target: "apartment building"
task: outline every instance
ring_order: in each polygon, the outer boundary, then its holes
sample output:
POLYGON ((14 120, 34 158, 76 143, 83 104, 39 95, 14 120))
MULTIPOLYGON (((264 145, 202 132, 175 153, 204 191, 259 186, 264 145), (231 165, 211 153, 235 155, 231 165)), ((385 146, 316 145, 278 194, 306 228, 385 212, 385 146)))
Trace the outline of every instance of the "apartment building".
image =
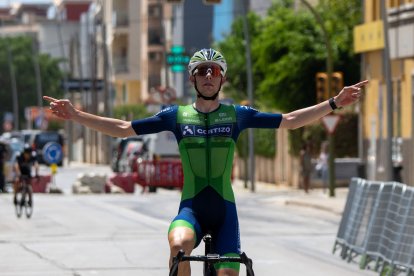
POLYGON ((107 42, 112 70, 111 75, 115 93, 114 105, 141 103, 148 99, 151 90, 165 86, 168 78, 166 71, 165 60, 165 53, 170 44, 170 32, 169 32, 171 17, 171 5, 165 4, 164 1, 154 0, 143 0, 139 1, 127 0, 104 0, 104 12, 103 19, 107 27, 107 42))

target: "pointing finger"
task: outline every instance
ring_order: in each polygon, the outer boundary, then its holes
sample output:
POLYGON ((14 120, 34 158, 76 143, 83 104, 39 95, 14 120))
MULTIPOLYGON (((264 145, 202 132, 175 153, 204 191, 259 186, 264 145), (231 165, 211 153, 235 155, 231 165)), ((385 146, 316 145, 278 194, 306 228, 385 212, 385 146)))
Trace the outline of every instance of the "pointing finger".
POLYGON ((57 99, 47 96, 43 96, 43 99, 50 102, 54 102, 58 100, 57 99))
POLYGON ((370 81, 367 80, 363 80, 365 81, 362 81, 358 83, 353 85, 353 86, 360 87, 361 87, 365 85, 370 81))

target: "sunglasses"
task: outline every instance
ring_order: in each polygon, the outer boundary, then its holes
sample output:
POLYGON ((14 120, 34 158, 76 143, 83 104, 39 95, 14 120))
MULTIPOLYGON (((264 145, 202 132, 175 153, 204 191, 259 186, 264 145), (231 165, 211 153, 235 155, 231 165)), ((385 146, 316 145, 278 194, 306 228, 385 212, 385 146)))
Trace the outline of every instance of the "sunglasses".
POLYGON ((194 75, 203 77, 209 74, 213 77, 216 77, 221 76, 221 70, 220 66, 214 65, 208 65, 204 66, 198 66, 194 72, 194 75))

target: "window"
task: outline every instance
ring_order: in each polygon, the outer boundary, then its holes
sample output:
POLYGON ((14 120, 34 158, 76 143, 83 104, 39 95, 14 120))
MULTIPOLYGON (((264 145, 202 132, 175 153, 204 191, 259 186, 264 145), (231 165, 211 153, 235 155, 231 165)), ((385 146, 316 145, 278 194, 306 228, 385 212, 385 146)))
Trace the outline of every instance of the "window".
POLYGON ((148 30, 148 44, 151 45, 161 45, 161 30, 157 28, 152 28, 148 30))
POLYGON ((151 52, 147 55, 149 56, 149 60, 153 62, 158 61, 162 60, 161 59, 161 53, 157 52, 151 52))
POLYGON ((152 4, 148 6, 148 17, 151 18, 157 18, 161 17, 161 5, 159 4, 152 4))

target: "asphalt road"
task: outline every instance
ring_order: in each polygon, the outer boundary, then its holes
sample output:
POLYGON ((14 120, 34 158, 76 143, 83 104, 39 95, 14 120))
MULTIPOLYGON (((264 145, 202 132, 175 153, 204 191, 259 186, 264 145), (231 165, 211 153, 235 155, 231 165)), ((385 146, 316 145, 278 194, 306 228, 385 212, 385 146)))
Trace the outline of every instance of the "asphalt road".
MULTIPOLYGON (((66 193, 61 195, 45 194, 36 194, 34 199, 35 209, 32 219, 16 218, 11 202, 11 194, 0 194, 0 275, 8 276, 67 275, 168 275, 168 253, 167 232, 169 223, 176 213, 180 196, 178 191, 161 190, 154 194, 104 195, 71 195, 70 186, 78 173, 91 171, 90 167, 76 166, 69 168, 60 168, 56 180, 66 193)), ((356 264, 350 264, 342 260, 338 254, 332 254, 332 249, 340 219, 338 214, 301 206, 285 205, 283 200, 290 191, 261 192, 254 194, 244 191, 236 191, 241 229, 242 249, 253 259, 256 275, 377 275, 371 271, 361 271, 356 264)), ((193 275, 201 275, 201 265, 193 265, 193 275)), ((102 173, 109 172, 108 168, 100 168, 94 167, 93 171, 102 173)), ((202 254, 202 247, 195 249, 194 254, 202 254)), ((243 269, 240 275, 245 275, 243 269)))

